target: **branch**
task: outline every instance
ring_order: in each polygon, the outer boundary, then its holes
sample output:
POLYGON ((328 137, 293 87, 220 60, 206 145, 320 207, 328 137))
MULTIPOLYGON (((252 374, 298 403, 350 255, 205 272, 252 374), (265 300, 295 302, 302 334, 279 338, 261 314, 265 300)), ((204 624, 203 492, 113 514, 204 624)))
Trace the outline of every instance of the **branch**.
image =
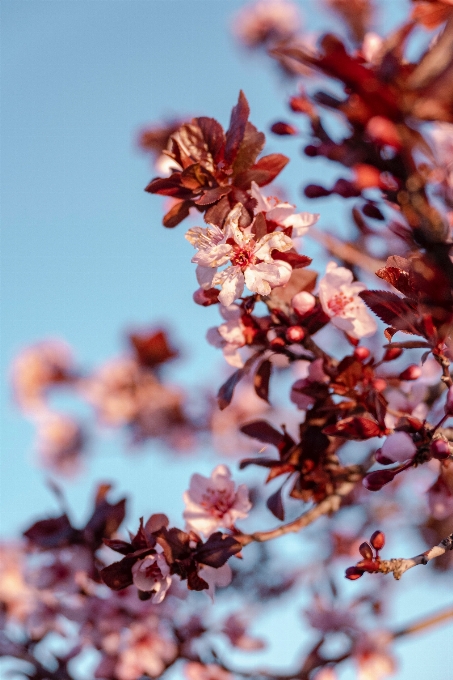
POLYGON ((372 257, 354 247, 351 243, 344 242, 329 233, 322 232, 311 226, 306 235, 312 238, 323 245, 331 254, 350 264, 358 267, 373 274, 379 269, 385 267, 385 262, 372 257))
POLYGON ((323 515, 332 514, 338 511, 341 505, 342 498, 348 495, 354 488, 358 481, 362 480, 368 469, 372 465, 373 461, 371 459, 368 465, 368 461, 363 465, 355 465, 348 468, 349 472, 348 479, 341 484, 334 493, 328 496, 317 505, 306 512, 298 518, 288 523, 269 531, 255 532, 251 534, 241 534, 235 535, 235 539, 244 546, 253 542, 263 542, 274 539, 289 533, 294 533, 314 522, 323 515))
POLYGON ((411 558, 396 558, 389 560, 381 560, 379 564, 379 572, 386 574, 392 572, 396 580, 399 580, 406 571, 418 565, 425 565, 431 560, 442 555, 451 550, 453 550, 453 533, 441 541, 438 545, 433 547, 421 554, 411 558))
POLYGON ((453 618, 453 607, 448 609, 434 614, 424 619, 409 625, 393 633, 393 637, 394 639, 408 635, 413 633, 417 633, 430 627, 436 625, 453 618))

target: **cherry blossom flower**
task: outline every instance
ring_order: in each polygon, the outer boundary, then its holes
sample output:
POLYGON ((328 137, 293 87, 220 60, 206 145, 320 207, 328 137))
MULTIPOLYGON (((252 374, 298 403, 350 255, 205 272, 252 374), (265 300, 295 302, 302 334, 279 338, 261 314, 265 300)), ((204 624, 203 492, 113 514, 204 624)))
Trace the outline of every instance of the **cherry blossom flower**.
POLYGON ((294 35, 300 26, 301 19, 297 5, 287 0, 261 0, 248 5, 239 11, 234 18, 233 30, 239 40, 246 46, 252 48, 264 44, 270 40, 284 40, 294 35))
POLYGON ((392 636, 388 633, 384 631, 372 631, 361 634, 353 649, 353 656, 357 663, 358 667, 358 680, 381 680, 394 673, 396 669, 395 661, 389 652, 389 645, 392 640, 392 636))
POLYGON ((324 634, 348 630, 353 631, 358 630, 358 625, 355 617, 353 613, 347 609, 343 608, 334 608, 320 597, 316 595, 310 607, 304 614, 311 626, 324 634))
POLYGON ((188 680, 233 680, 232 674, 215 664, 207 664, 205 665, 198 662, 189 662, 184 667, 185 674, 188 680))
POLYGON ((240 307, 236 305, 231 305, 227 307, 220 305, 220 312, 226 322, 217 327, 210 328, 207 333, 207 339, 210 344, 217 347, 222 348, 225 360, 231 365, 240 369, 243 365, 243 361, 238 351, 238 349, 246 344, 246 339, 244 333, 245 327, 241 320, 242 313, 240 307))
POLYGON ((254 651, 265 648, 265 644, 263 640, 250 636, 247 632, 246 624, 243 618, 237 614, 231 614, 225 621, 222 631, 228 638, 230 642, 234 647, 247 651, 254 651))
POLYGON ((267 198, 260 190, 256 182, 252 181, 250 193, 257 202, 255 213, 264 213, 268 221, 274 222, 282 228, 293 228, 292 237, 299 237, 303 235, 308 231, 309 227, 315 224, 318 220, 320 215, 307 212, 299 213, 295 213, 295 206, 285 202, 281 202, 276 198, 267 198))
POLYGON ((405 432, 394 432, 393 434, 389 435, 383 444, 381 451, 383 457, 388 459, 393 462, 403 462, 414 457, 416 450, 415 444, 409 434, 405 432))
POLYGON ((427 499, 430 512, 433 517, 438 520, 443 520, 453 515, 453 493, 444 479, 440 476, 428 491, 427 499))
POLYGON ((133 565, 132 570, 133 582, 139 590, 147 592, 151 591, 153 594, 150 599, 153 604, 160 604, 163 600, 173 580, 170 574, 170 567, 162 554, 151 554, 140 560, 133 565))
POLYGON ((329 262, 326 269, 326 274, 319 282, 319 296, 323 310, 330 317, 333 324, 353 338, 358 339, 369 336, 375 333, 377 329, 376 321, 369 313, 365 304, 357 294, 366 289, 365 285, 359 282, 353 282, 353 273, 344 267, 340 267, 334 262, 329 262))
POLYGON ((51 385, 64 382, 69 378, 73 365, 70 348, 63 342, 59 340, 45 340, 29 347, 20 352, 13 362, 11 372, 13 392, 20 407, 26 411, 30 412, 46 409, 44 400, 46 391, 51 385))
POLYGON ((183 515, 189 530, 193 530, 208 536, 221 527, 232 528, 237 520, 247 517, 251 504, 248 497, 248 490, 245 484, 239 485, 237 489, 231 478, 231 473, 228 467, 224 465, 218 465, 213 471, 210 478, 197 474, 192 475, 189 489, 183 496, 186 507, 183 515))
POLYGON ((272 288, 285 285, 289 280, 292 269, 286 262, 273 259, 271 254, 274 249, 283 252, 293 248, 292 240, 280 231, 267 234, 255 242, 254 235, 240 229, 239 224, 241 205, 237 204, 229 214, 225 226, 225 233, 213 224, 206 228, 198 227, 188 230, 185 237, 199 251, 191 260, 197 264, 197 281, 204 290, 219 284, 222 289, 219 295, 219 300, 224 306, 228 306, 241 296, 245 285, 253 292, 265 296, 270 294, 272 288), (225 269, 217 273, 218 268, 228 262, 231 264, 225 269))
POLYGON ((38 454, 43 465, 51 468, 57 473, 70 476, 79 471, 84 444, 84 436, 80 426, 73 418, 59 413, 47 411, 40 414, 37 420, 38 430, 37 448, 38 454))
POLYGON ((301 291, 295 295, 292 299, 291 304, 294 309, 299 315, 303 316, 312 310, 316 304, 316 300, 314 296, 310 293, 306 291, 301 291))
POLYGON ((145 674, 153 678, 160 676, 167 664, 171 662, 177 653, 177 649, 174 642, 161 636, 157 630, 144 623, 133 623, 128 630, 124 642, 124 649, 121 650, 118 663, 115 670, 119 680, 135 680, 145 674))
POLYGON ((226 587, 231 583, 232 577, 232 571, 229 564, 227 562, 219 568, 216 568, 206 565, 201 568, 198 573, 200 577, 208 583, 208 589, 203 591, 214 601, 215 587, 226 587))

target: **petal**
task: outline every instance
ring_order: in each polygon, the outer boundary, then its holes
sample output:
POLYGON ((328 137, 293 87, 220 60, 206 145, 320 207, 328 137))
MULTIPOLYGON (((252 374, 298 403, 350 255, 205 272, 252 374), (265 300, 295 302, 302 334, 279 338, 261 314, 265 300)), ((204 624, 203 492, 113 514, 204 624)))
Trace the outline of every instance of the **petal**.
POLYGON ((274 284, 273 285, 271 281, 271 286, 273 287, 286 285, 291 277, 292 271, 292 266, 288 263, 284 261, 280 260, 273 260, 278 269, 279 275, 279 279, 278 283, 274 284))
POLYGON ((286 251, 293 247, 292 239, 280 232, 274 232, 270 234, 267 234, 260 239, 256 245, 254 251, 254 255, 258 258, 265 261, 272 261, 271 255, 271 251, 275 249, 281 251, 281 252, 286 251))
POLYGON ((257 206, 254 212, 266 212, 270 210, 270 205, 268 201, 265 197, 261 192, 256 182, 252 181, 251 184, 250 194, 257 202, 257 206))
POLYGON ((239 266, 232 266, 221 272, 217 273, 213 280, 214 285, 220 284, 222 289, 219 295, 219 301, 225 306, 231 305, 237 298, 241 296, 244 288, 244 276, 239 266))
POLYGON ((319 214, 314 214, 307 212, 296 214, 286 218, 281 224, 285 227, 293 227, 292 237, 297 237, 301 236, 306 233, 309 227, 315 224, 318 220, 320 216, 319 214))
POLYGON ((219 244, 210 248, 201 250, 192 258, 192 262, 205 267, 218 267, 228 262, 233 252, 232 246, 225 244, 219 244))
POLYGON ((196 275, 197 281, 201 288, 207 290, 213 286, 213 279, 217 271, 217 268, 208 267, 204 267, 199 265, 196 269, 196 275))

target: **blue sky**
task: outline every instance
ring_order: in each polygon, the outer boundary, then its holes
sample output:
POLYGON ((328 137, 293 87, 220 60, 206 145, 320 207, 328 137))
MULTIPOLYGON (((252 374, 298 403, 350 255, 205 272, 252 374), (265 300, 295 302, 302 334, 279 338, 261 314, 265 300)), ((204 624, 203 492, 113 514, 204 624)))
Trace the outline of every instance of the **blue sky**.
MULTIPOLYGON (((219 355, 205 343, 205 331, 218 320, 216 310, 197 307, 191 302, 195 283, 191 246, 183 239, 184 225, 173 231, 161 227, 162 201, 142 191, 154 172, 135 146, 136 132, 147 123, 172 115, 210 115, 226 124, 241 87, 250 101, 252 122, 265 131, 271 121, 287 117, 285 96, 293 86, 279 81, 276 70, 264 59, 246 56, 235 44, 227 29, 233 12, 246 3, 234 0, 1 0, 2 113, 1 118, 2 327, 1 350, 2 391, 1 535, 15 536, 32 519, 56 507, 44 483, 46 475, 34 465, 31 453, 32 429, 12 407, 7 381, 9 361, 20 348, 45 337, 62 337, 72 345, 81 364, 91 367, 121 352, 122 330, 131 326, 163 324, 171 329, 186 358, 175 365, 185 384, 218 382, 219 355)), ((162 509, 177 519, 182 508, 181 494, 194 467, 193 459, 179 461, 178 476, 155 445, 135 458, 122 454, 122 445, 112 438, 97 442, 85 476, 64 486, 75 516, 82 517, 97 480, 117 480, 118 493, 134 492, 131 518, 162 509)), ((303 176, 313 182, 327 172, 316 162, 308 167, 299 154, 281 176, 301 209, 315 209, 297 194, 303 176)), ((317 1, 300 2, 310 31, 329 28, 327 15, 312 12, 317 1)), ((268 136, 268 152, 297 150, 302 143, 268 136)), ((400 680, 414 678, 414 645, 407 643, 400 680)), ((429 611, 443 600, 430 589, 420 593, 419 611, 429 611)), ((395 23, 406 2, 394 0, 388 22, 395 23)), ((326 207, 321 226, 336 224, 333 203, 326 207)), ((429 635, 418 645, 419 654, 433 655, 429 635)), ((198 471, 207 471, 212 464, 204 461, 198 471)))

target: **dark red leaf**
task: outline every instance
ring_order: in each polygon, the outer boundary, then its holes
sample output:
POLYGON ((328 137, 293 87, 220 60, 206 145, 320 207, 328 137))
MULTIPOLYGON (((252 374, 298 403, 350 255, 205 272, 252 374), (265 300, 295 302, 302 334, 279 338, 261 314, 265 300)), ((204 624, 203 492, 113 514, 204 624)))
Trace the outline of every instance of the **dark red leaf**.
POLYGON ((256 372, 254 378, 254 386, 256 394, 263 400, 268 401, 269 388, 269 384, 272 366, 269 360, 266 360, 261 363, 256 372))
POLYGON ((201 578, 195 570, 189 572, 187 579, 188 585, 189 590, 199 591, 210 588, 208 584, 205 580, 201 578))
POLYGON ((220 410, 223 410, 230 404, 234 394, 234 390, 236 386, 244 375, 243 369, 237 369, 229 378, 220 388, 217 397, 218 403, 220 410))
POLYGON ((31 543, 43 549, 51 549, 70 544, 78 532, 72 527, 67 515, 63 514, 62 516, 39 521, 32 525, 30 528, 22 533, 31 543))
POLYGON ((240 431, 250 437, 257 439, 262 442, 271 444, 277 447, 284 440, 284 435, 266 421, 262 420, 258 420, 241 426, 240 431))
POLYGON ((214 532, 204 544, 195 551, 194 555, 194 559, 198 562, 215 568, 219 568, 224 565, 231 556, 236 554, 241 551, 242 545, 232 536, 227 535, 220 532, 214 532))
POLYGON ((129 334, 129 340, 134 350, 138 360, 141 365, 152 368, 157 365, 167 361, 178 356, 178 352, 171 348, 168 342, 167 336, 164 331, 157 331, 157 332, 138 334, 129 334))
POLYGON ((266 457, 257 457, 255 458, 249 458, 241 460, 239 466, 241 470, 253 464, 259 466, 267 468, 271 468, 275 466, 280 464, 280 461, 274 459, 270 459, 266 457))
POLYGON ((333 425, 326 427, 323 431, 326 435, 344 437, 355 440, 363 440, 383 434, 378 423, 370 418, 359 416, 353 416, 340 421, 333 425))
POLYGON ((310 257, 303 255, 291 250, 291 251, 282 252, 274 250, 272 254, 273 259, 278 260, 282 260, 290 264, 293 270, 303 268, 309 266, 313 260, 310 257))
POLYGON ((217 162, 225 145, 225 135, 222 126, 215 119, 207 117, 199 117, 195 119, 202 133, 208 149, 210 152, 215 162, 217 162))
POLYGON ((260 186, 265 186, 274 180, 283 169, 289 161, 287 157, 281 154, 271 154, 261 158, 257 163, 248 170, 238 175, 235 180, 235 185, 240 188, 245 190, 249 189, 252 181, 254 181, 260 186))
POLYGON ((132 576, 132 568, 137 560, 136 556, 132 558, 126 557, 119 562, 116 562, 100 570, 100 576, 103 582, 110 588, 116 591, 121 590, 129 586, 133 583, 132 576))
POLYGON ((386 291, 378 291, 364 290, 358 294, 373 312, 388 325, 398 330, 402 330, 414 334, 420 334, 418 328, 416 327, 417 319, 416 311, 413 304, 393 293, 386 291))
POLYGON ((190 535, 176 528, 172 528, 168 530, 164 527, 162 527, 156 540, 163 549, 166 560, 170 564, 175 560, 187 559, 190 555, 190 550, 189 546, 190 540, 190 535))
POLYGON ((239 94, 238 103, 233 109, 231 115, 229 128, 226 134, 225 159, 229 164, 232 164, 236 157, 241 143, 244 137, 245 129, 250 110, 247 100, 241 89, 239 94))
POLYGON ((103 541, 105 545, 115 551, 120 553, 124 555, 130 554, 130 553, 134 552, 134 548, 131 544, 119 539, 104 539, 103 541))
POLYGON ((249 169, 255 162, 265 143, 265 135, 257 130, 250 122, 247 122, 245 129, 244 136, 233 164, 233 177, 249 169))
POLYGON ((166 213, 163 219, 163 225, 167 228, 174 228, 189 215, 190 209, 192 202, 187 200, 183 200, 173 205, 171 209, 166 213))
POLYGON ((181 186, 181 172, 175 172, 170 177, 160 178, 155 178, 146 186, 145 190, 146 192, 169 196, 181 199, 189 199, 193 195, 191 190, 181 186))
POLYGON ((376 276, 386 281, 395 288, 405 295, 411 297, 413 296, 414 291, 411 279, 410 273, 399 268, 387 266, 376 271, 376 276))
POLYGON ((158 531, 164 527, 168 527, 169 521, 168 517, 162 513, 157 513, 152 515, 147 521, 144 528, 147 533, 153 533, 158 531))
POLYGON ((281 521, 283 521, 285 517, 285 512, 282 500, 282 488, 280 488, 266 500, 266 505, 275 517, 281 521))
POLYGON ((227 216, 231 209, 230 203, 227 196, 223 196, 219 201, 208 208, 204 215, 204 219, 206 223, 213 224, 221 228, 223 225, 227 216))
POLYGON ((121 500, 115 504, 111 504, 105 499, 96 505, 92 515, 83 530, 83 534, 85 542, 90 544, 95 549, 101 545, 103 538, 108 537, 115 533, 123 521, 126 513, 126 499, 121 500))
POLYGON ((231 187, 227 186, 220 186, 204 191, 198 199, 194 201, 197 205, 201 206, 213 204, 220 200, 224 196, 228 194, 231 190, 231 187))

